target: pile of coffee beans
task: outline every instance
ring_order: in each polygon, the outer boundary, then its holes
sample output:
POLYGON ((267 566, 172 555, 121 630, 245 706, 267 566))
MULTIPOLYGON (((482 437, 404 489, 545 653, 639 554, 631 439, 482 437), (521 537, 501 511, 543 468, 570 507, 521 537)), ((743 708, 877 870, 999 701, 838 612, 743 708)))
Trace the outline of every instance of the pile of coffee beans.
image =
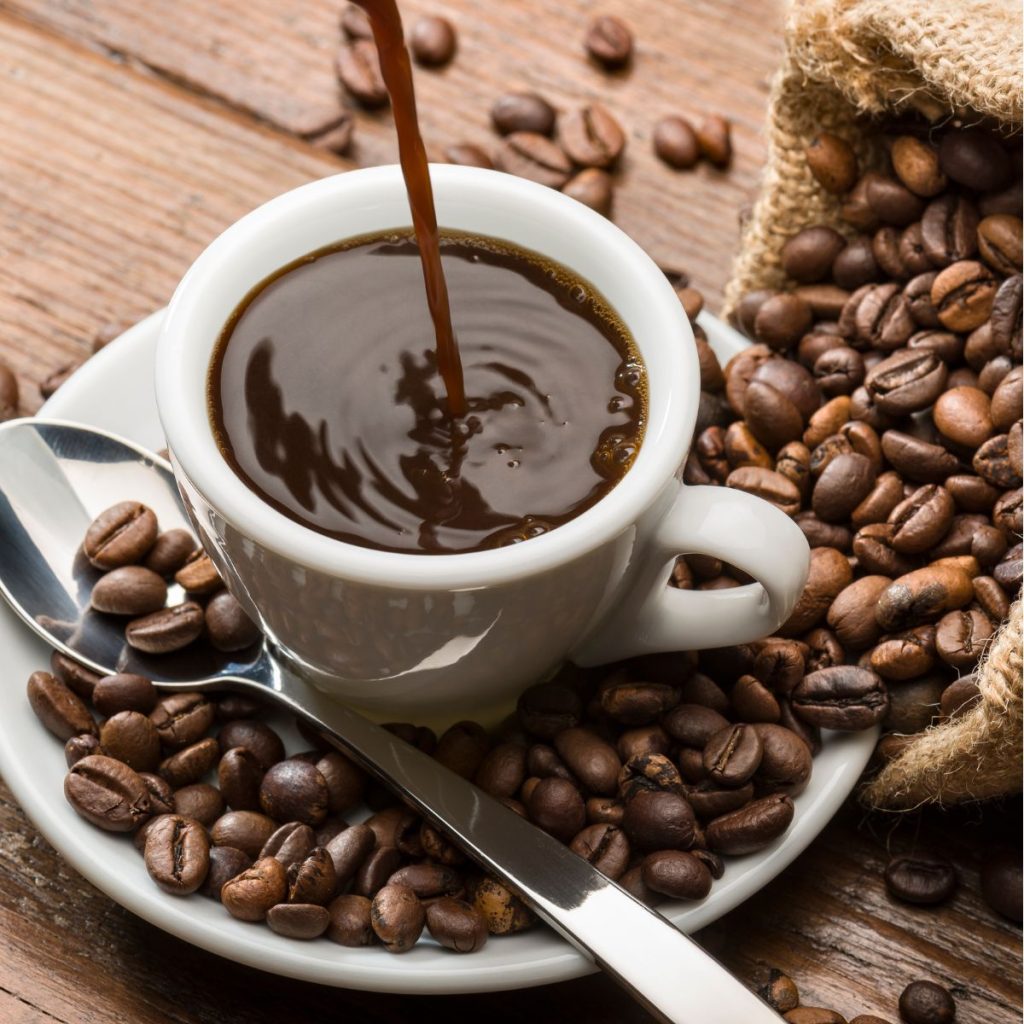
POLYGON ((93 611, 125 620, 125 640, 130 647, 153 656, 176 652, 203 638, 219 651, 234 652, 252 646, 259 638, 259 631, 225 587, 211 560, 186 529, 160 531, 155 513, 140 502, 123 501, 105 510, 89 526, 81 548, 81 555, 98 574, 91 591, 90 602, 93 611), (186 600, 167 606, 170 580, 183 590, 186 600))
MULTIPOLYGON (((242 920, 262 920, 282 935, 298 938, 328 937, 347 946, 379 942, 392 953, 409 949, 425 927, 443 947, 473 952, 491 935, 511 934, 533 925, 534 915, 499 881, 482 875, 447 839, 315 734, 304 733, 312 748, 288 757, 279 734, 258 718, 262 708, 247 697, 180 692, 162 696, 148 679, 127 672, 101 678, 56 653, 49 672, 34 672, 28 683, 29 703, 44 726, 66 744, 66 798, 83 818, 108 831, 131 833, 157 886, 174 895, 204 892, 242 920), (344 818, 366 804, 371 817, 353 824, 344 818)), ((788 830, 796 798, 810 779, 818 719, 835 717, 834 701, 807 686, 807 705, 772 696, 779 677, 793 671, 784 651, 766 647, 756 665, 769 684, 750 673, 723 688, 689 653, 647 657, 596 670, 565 669, 557 678, 526 689, 514 714, 492 733, 473 721, 458 722, 438 737, 429 729, 403 723, 386 727, 555 837, 650 906, 666 899, 702 900, 725 869, 724 858, 763 850, 788 830)), ((102 572, 91 594, 97 611, 127 617, 126 642, 153 654, 173 650, 206 632, 210 642, 224 648, 216 607, 231 603, 233 623, 241 612, 188 532, 160 532, 151 509, 126 500, 99 515, 87 532, 82 553, 102 572), (167 579, 173 576, 190 600, 166 609, 167 579)))
MULTIPOLYGON (((685 471, 686 482, 739 488, 767 500, 794 518, 812 546, 810 574, 797 608, 775 636, 752 646, 701 653, 699 666, 737 697, 747 692, 765 720, 835 728, 862 728, 880 722, 889 732, 879 752, 889 758, 928 725, 960 714, 980 697, 971 672, 1020 590, 1022 514, 1021 174, 1019 138, 1008 142, 981 128, 933 129, 914 123, 889 136, 890 170, 859 172, 853 149, 843 140, 823 133, 807 150, 808 164, 822 186, 842 198, 843 233, 822 224, 800 231, 784 244, 781 263, 795 285, 787 291, 749 293, 736 310, 737 325, 756 342, 721 368, 697 327, 702 389, 697 431, 685 471)), ((711 559, 687 557, 675 569, 677 587, 739 586, 746 578, 711 559)), ((679 297, 692 316, 700 308, 700 298, 688 289, 679 297)))
MULTIPOLYGON (((892 1024, 876 1015, 857 1015, 849 1020, 835 1009, 801 1005, 798 987, 791 977, 773 968, 759 991, 762 998, 781 1014, 782 1018, 791 1024, 892 1024)), ((908 1024, 952 1024, 956 1014, 956 1006, 951 994, 946 988, 928 980, 919 980, 908 984, 899 997, 898 1008, 900 1020, 908 1024)))

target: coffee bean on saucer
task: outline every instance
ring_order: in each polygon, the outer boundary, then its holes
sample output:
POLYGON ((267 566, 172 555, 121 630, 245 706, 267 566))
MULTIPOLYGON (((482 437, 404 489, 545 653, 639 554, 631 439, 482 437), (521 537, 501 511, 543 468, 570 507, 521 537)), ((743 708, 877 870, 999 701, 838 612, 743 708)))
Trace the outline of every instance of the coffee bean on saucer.
POLYGON ((439 16, 431 15, 417 19, 412 28, 409 41, 410 51, 418 64, 429 67, 439 67, 448 63, 455 54, 457 43, 456 31, 453 25, 448 19, 439 16))
POLYGON ((337 896, 328 907, 329 922, 326 934, 330 940, 347 947, 360 947, 372 945, 378 940, 371 924, 371 899, 353 894, 337 896))
POLYGON ((260 803, 265 813, 279 821, 298 821, 314 826, 320 824, 327 816, 328 795, 326 781, 314 765, 295 760, 279 762, 269 768, 263 778, 260 787, 260 803))
POLYGON ((201 693, 189 691, 172 693, 160 698, 150 714, 150 718, 156 728, 164 748, 171 751, 181 749, 194 743, 201 739, 214 722, 215 706, 201 693))
POLYGON ((354 877, 374 848, 376 839, 372 830, 364 824, 360 823, 343 830, 330 840, 325 847, 333 862, 338 885, 343 885, 354 877))
POLYGON ((792 706, 798 717, 810 724, 824 728, 851 730, 866 728, 880 721, 885 715, 888 705, 888 695, 883 681, 872 671, 854 666, 836 666, 808 674, 796 687, 790 696, 792 706))
POLYGON ((323 847, 315 847, 304 857, 288 866, 288 902, 302 904, 326 904, 331 898, 337 889, 337 880, 332 858, 323 847))
POLYGON ((206 830, 199 822, 184 816, 175 814, 163 816, 148 830, 144 854, 147 871, 159 887, 170 894, 184 896, 196 891, 204 882, 209 869, 210 844, 206 830))
POLYGON ((234 747, 245 747, 254 755, 263 772, 285 758, 284 744, 275 731, 269 726, 259 721, 245 719, 227 722, 220 731, 217 738, 222 754, 234 747))
POLYGON ((361 105, 369 109, 379 108, 387 105, 389 98, 381 71, 377 49, 372 39, 358 38, 340 45, 336 59, 336 73, 342 85, 361 105))
POLYGON ((370 916, 371 927, 389 952, 398 953, 405 952, 415 944, 423 930, 426 915, 423 907, 413 891, 406 886, 396 885, 386 885, 372 898, 370 916))
POLYGON ((706 827, 705 834, 708 848, 723 855, 741 855, 758 851, 768 845, 786 831, 793 818, 794 808, 792 800, 788 796, 777 794, 756 800, 737 810, 713 819, 706 827))
POLYGON ((519 131, 509 134, 501 143, 496 151, 495 164, 498 169, 559 190, 571 178, 572 166, 564 151, 552 141, 539 133, 519 131))
POLYGON ((101 676, 79 664, 58 651, 53 651, 50 661, 52 674, 71 689, 78 696, 86 700, 91 700, 94 689, 101 676))
POLYGON ((66 798, 78 814, 95 825, 107 831, 126 832, 137 828, 150 814, 150 797, 145 783, 135 771, 121 761, 102 755, 90 755, 76 762, 65 777, 64 790, 66 798))
POLYGON ((565 152, 571 160, 584 167, 606 168, 614 164, 622 153, 626 140, 623 130, 613 115, 602 104, 594 103, 581 109, 573 111, 564 117, 560 128, 559 139, 565 152))
POLYGON ((17 378, 11 369, 4 362, 0 361, 0 423, 14 418, 18 415, 19 397, 19 387, 17 378))
POLYGON ((303 940, 312 940, 324 934, 330 923, 330 914, 327 908, 314 904, 303 904, 289 903, 275 905, 266 913, 266 921, 271 930, 284 937, 303 940))
POLYGON ((149 654, 167 654, 184 648, 198 638, 202 631, 204 622, 204 614, 202 606, 190 601, 157 611, 131 621, 126 628, 125 637, 130 646, 149 654))
POLYGON ((892 859, 885 870, 885 884, 890 895, 903 902, 924 905, 930 905, 943 902, 951 896, 956 886, 956 872, 952 864, 943 857, 903 856, 892 859))
POLYGON ((199 890, 200 894, 219 901, 222 887, 229 880, 240 874, 252 865, 252 858, 239 849, 233 847, 216 845, 209 848, 209 865, 206 878, 199 890))
POLYGON ((122 761, 137 771, 143 772, 154 771, 160 763, 161 752, 158 732, 149 717, 139 712, 129 710, 116 713, 104 722, 100 730, 100 744, 107 755, 122 761))
POLYGON ((216 739, 209 737, 172 754, 161 762, 158 768, 159 774, 170 782, 176 788, 190 785, 197 782, 210 771, 217 762, 218 748, 216 739))
POLYGON ((194 537, 185 529, 176 528, 162 532, 158 535, 143 564, 148 569, 163 577, 171 577, 182 568, 197 547, 194 537))
POLYGON ((141 503, 126 501, 117 504, 101 513, 89 526, 83 544, 83 550, 92 565, 104 571, 139 562, 145 557, 155 542, 157 534, 157 520, 153 512, 141 503))
POLYGON ((700 143, 696 133, 689 121, 680 116, 667 116, 658 121, 653 130, 653 144, 656 155, 669 166, 678 169, 689 169, 697 163, 700 157, 700 143))
POLYGON ((633 38, 630 29, 621 19, 611 15, 603 15, 592 20, 587 30, 584 40, 585 49, 590 56, 605 68, 612 69, 621 68, 629 62, 633 51, 633 38))
POLYGON ((246 747, 240 746, 229 749, 222 754, 218 767, 218 782, 220 790, 229 807, 233 810, 260 810, 259 789, 265 771, 256 756, 246 747))
POLYGON ((476 885, 473 897, 473 904, 484 919, 489 935, 501 935, 514 934, 524 930, 532 925, 536 919, 532 911, 501 882, 491 877, 485 877, 476 885))
POLYGON ((221 901, 232 916, 245 921, 262 921, 271 908, 284 901, 287 887, 285 867, 277 860, 269 856, 256 861, 252 866, 225 883, 221 890, 221 901))
POLYGON ((431 936, 443 947, 460 953, 470 953, 478 951, 485 945, 488 933, 487 926, 482 914, 473 904, 461 899, 445 896, 431 902, 426 908, 426 926, 431 936))
POLYGON ((97 735, 85 733, 70 737, 65 744, 65 759, 68 769, 83 758, 90 755, 102 753, 97 735))
POLYGON ((956 1015, 956 1005, 949 991, 936 983, 924 980, 911 982, 899 996, 899 1009, 902 1020, 909 1024, 951 1024, 956 1015))
POLYGON ((613 197, 613 188, 611 176, 600 169, 589 167, 581 171, 568 181, 562 189, 563 193, 606 217, 611 215, 613 197))
POLYGON ((385 885, 388 879, 401 865, 402 853, 394 847, 388 846, 378 846, 365 858, 352 879, 351 892, 370 897, 385 885))
POLYGON ((237 848, 253 859, 257 859, 264 845, 277 828, 274 820, 259 812, 244 810, 240 811, 232 810, 221 816, 210 828, 210 837, 215 846, 227 846, 237 848))
POLYGON ((568 841, 581 830, 585 822, 585 810, 582 798, 576 786, 564 779, 552 777, 540 780, 525 800, 530 820, 540 828, 564 842, 568 841))
POLYGON ((214 595, 207 604, 205 611, 205 623, 207 636, 212 646, 221 651, 230 652, 242 650, 256 642, 261 636, 259 629, 246 614, 235 597, 226 590, 222 590, 214 595))
POLYGON ((158 692, 149 679, 133 673, 118 673, 101 678, 93 690, 92 701, 97 711, 104 716, 112 716, 122 711, 134 711, 147 714, 153 711, 159 698, 158 692))
POLYGON ((97 735, 97 726, 85 704, 69 687, 49 673, 38 671, 32 673, 28 680, 27 693, 32 710, 43 725, 60 740, 66 741, 80 734, 97 735))
POLYGON ((99 579, 91 592, 90 602, 93 609, 100 612, 134 617, 147 614, 163 607, 166 600, 167 586, 163 578, 154 572, 141 566, 131 565, 116 568, 99 579))
POLYGON ((663 850, 644 857, 641 867, 644 883, 654 891, 674 899, 701 900, 707 896, 712 886, 712 877, 709 870, 698 858, 687 852, 679 850, 663 850))
POLYGON ((621 828, 611 824, 600 823, 589 825, 580 831, 569 844, 571 849, 590 863, 600 872, 613 880, 617 880, 628 869, 631 851, 629 841, 621 828))
POLYGON ((192 552, 182 567, 174 576, 175 581, 190 594, 203 595, 213 593, 222 587, 223 583, 215 566, 205 551, 200 548, 192 552))

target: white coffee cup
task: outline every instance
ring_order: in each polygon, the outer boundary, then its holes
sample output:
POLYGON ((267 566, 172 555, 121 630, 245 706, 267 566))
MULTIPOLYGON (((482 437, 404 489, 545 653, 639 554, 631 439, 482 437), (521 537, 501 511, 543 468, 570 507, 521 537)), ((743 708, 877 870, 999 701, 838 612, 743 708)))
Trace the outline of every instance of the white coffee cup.
POLYGON ((231 591, 286 657, 319 687, 379 717, 435 722, 460 717, 495 718, 526 685, 544 678, 567 658, 588 666, 646 653, 743 643, 770 634, 791 613, 806 578, 809 556, 804 536, 792 520, 766 502, 731 488, 684 486, 678 478, 695 422, 699 395, 699 369, 692 331, 670 284, 649 257, 613 223, 557 192, 507 174, 443 164, 430 168, 440 226, 497 237, 560 261, 600 290, 630 329, 648 370, 649 417, 641 449, 624 479, 593 507, 550 533, 507 548, 445 555, 395 553, 346 544, 300 525, 263 502, 229 467, 216 445, 207 410, 207 375, 213 348, 229 316, 252 288, 290 261, 343 239, 411 224, 403 181, 398 166, 359 170, 320 180, 275 198, 228 228, 192 265, 173 296, 159 343, 156 384, 159 412, 180 489, 201 537, 231 591), (760 582, 725 591, 685 591, 666 586, 674 559, 681 553, 710 554, 744 570, 760 582))

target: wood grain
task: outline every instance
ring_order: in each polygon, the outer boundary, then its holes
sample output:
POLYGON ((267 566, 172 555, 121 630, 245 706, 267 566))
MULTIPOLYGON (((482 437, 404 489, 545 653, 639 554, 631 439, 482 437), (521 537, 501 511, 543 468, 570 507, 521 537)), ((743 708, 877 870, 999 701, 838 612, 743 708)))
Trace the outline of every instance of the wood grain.
MULTIPOLYGON (((84 358, 95 329, 109 320, 131 322, 165 302, 185 267, 214 235, 244 211, 282 190, 352 164, 318 150, 308 139, 336 119, 341 104, 331 69, 337 10, 332 4, 184 0, 131 4, 117 0, 0 0, 0 356, 19 371, 25 412, 38 406, 37 383, 62 364, 84 358)), ((713 295, 721 291, 735 238, 737 212, 751 197, 760 161, 765 79, 779 54, 778 14, 753 0, 634 0, 620 5, 639 32, 639 54, 633 72, 611 80, 588 65, 577 52, 581 25, 594 3, 529 0, 501 5, 475 0, 440 0, 429 9, 451 13, 462 29, 460 56, 449 70, 418 75, 426 129, 434 153, 456 139, 493 143, 485 118, 492 97, 511 88, 539 88, 564 107, 600 96, 632 126, 617 219, 663 263, 686 267, 713 295), (732 173, 673 174, 652 161, 647 149, 652 118, 670 110, 730 112, 737 124, 738 161, 732 173)), ((907 981, 924 976, 956 987, 960 1024, 1009 1024, 1020 1019, 1020 930, 993 916, 978 896, 977 865, 992 841, 1020 834, 1020 805, 945 817, 864 820, 851 805, 778 881, 701 935, 704 944, 750 982, 772 965, 793 972, 807 1002, 896 1019, 895 1000, 907 981), (899 906, 886 898, 880 875, 890 849, 945 848, 959 864, 962 886, 950 905, 930 909, 899 906)), ((426 999, 337 991, 262 974, 204 953, 136 919, 78 877, 35 831, 0 782, 0 1020, 5 1024, 174 1024, 451 1021, 640 1023, 648 1017, 603 977, 491 996, 426 999)), ((393 158, 389 118, 360 114, 354 162, 371 163, 393 158)), ((407 0, 410 13, 428 9, 425 0, 407 0)))

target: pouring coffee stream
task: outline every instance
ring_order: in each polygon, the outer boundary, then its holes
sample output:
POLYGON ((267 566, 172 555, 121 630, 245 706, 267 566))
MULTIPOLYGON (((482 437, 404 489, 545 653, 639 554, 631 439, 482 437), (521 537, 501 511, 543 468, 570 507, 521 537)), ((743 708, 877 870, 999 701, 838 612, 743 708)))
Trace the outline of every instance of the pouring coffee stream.
POLYGON ((449 414, 456 420, 467 413, 467 405, 460 353, 452 325, 447 285, 441 261, 439 233, 426 153, 418 122, 410 58, 404 42, 403 27, 396 0, 354 0, 368 14, 380 60, 382 74, 392 105, 399 146, 399 158, 409 199, 415 233, 419 249, 429 309, 436 337, 437 366, 446 390, 449 414))

